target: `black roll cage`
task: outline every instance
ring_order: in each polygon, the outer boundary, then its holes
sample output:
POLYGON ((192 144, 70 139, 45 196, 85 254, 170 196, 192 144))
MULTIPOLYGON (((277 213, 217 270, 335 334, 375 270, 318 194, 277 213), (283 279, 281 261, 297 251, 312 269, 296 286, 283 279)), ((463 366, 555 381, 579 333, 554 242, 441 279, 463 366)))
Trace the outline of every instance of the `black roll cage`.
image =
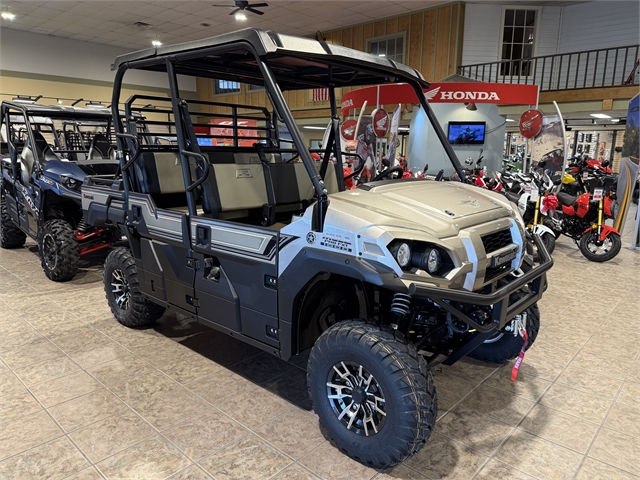
MULTIPOLYGON (((323 65, 328 71, 328 82, 300 81, 306 87, 323 87, 329 90, 331 114, 331 125, 329 143, 333 143, 333 153, 330 148, 325 151, 319 173, 315 168, 313 160, 279 86, 275 76, 267 62, 267 55, 262 57, 248 40, 238 40, 230 43, 183 51, 175 50, 163 55, 142 56, 137 58, 135 53, 117 64, 111 106, 118 148, 118 155, 125 193, 128 197, 131 182, 128 169, 135 159, 125 158, 133 153, 127 148, 127 140, 135 144, 134 135, 125 133, 118 110, 124 74, 130 69, 160 70, 167 73, 170 89, 171 101, 186 191, 188 208, 191 215, 195 215, 196 209, 188 158, 202 156, 197 142, 187 142, 184 130, 177 75, 175 66, 177 62, 217 55, 236 53, 240 50, 251 55, 255 61, 263 80, 266 93, 274 109, 274 113, 286 125, 316 192, 312 229, 319 232, 323 231, 324 217, 329 204, 328 195, 323 180, 332 152, 335 156, 339 171, 342 171, 342 154, 339 139, 339 119, 335 91, 336 86, 348 85, 359 71, 371 73, 384 79, 388 83, 409 82, 414 89, 418 99, 460 179, 464 182, 465 174, 435 115, 426 100, 420 83, 399 68, 394 71, 371 63, 369 68, 358 61, 355 74, 350 78, 343 79, 333 76, 333 68, 346 67, 338 61, 322 58, 323 65), (187 143, 192 145, 191 151, 187 143)), ((196 76, 212 76, 204 65, 201 71, 182 69, 181 73, 196 76)), ((255 84, 256 73, 254 69, 250 78, 248 72, 234 71, 242 81, 246 74, 255 84)), ((344 179, 339 175, 339 191, 345 190, 344 179)), ((233 69, 227 65, 225 69, 227 77, 233 69)))

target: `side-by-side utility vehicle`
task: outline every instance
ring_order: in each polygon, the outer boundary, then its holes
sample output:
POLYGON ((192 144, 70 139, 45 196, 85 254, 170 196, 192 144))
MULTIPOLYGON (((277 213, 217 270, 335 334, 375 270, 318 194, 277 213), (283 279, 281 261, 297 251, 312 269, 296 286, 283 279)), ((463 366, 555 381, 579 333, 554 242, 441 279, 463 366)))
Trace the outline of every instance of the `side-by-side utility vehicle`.
POLYGON ((540 320, 537 304, 546 286, 546 274, 553 262, 536 235, 540 261, 534 264, 524 249, 525 227, 516 207, 501 195, 458 182, 439 182, 417 179, 376 181, 352 190, 345 190, 336 95, 337 88, 402 82, 410 84, 460 178, 465 176, 423 93, 430 86, 417 71, 388 59, 314 40, 249 29, 204 40, 132 53, 116 58, 112 105, 122 176, 110 186, 83 185, 82 200, 87 221, 94 225, 119 226, 130 246, 112 250, 105 264, 104 286, 113 314, 122 324, 133 327, 149 324, 170 308, 285 360, 310 348, 307 372, 309 393, 324 433, 344 454, 378 469, 400 463, 421 449, 431 434, 437 415, 437 398, 429 366, 453 363, 466 355, 499 363, 517 356, 528 336, 528 347, 535 339, 540 320), (311 89, 328 88, 332 116, 328 147, 315 161, 288 105, 311 103, 311 89), (132 69, 166 73, 171 97, 162 99, 139 95, 120 99, 124 75, 132 69), (245 105, 188 99, 181 95, 179 81, 193 75, 218 94, 244 92, 245 105), (176 141, 171 145, 150 145, 137 135, 136 112, 156 123, 165 121, 176 141), (120 104, 127 125, 116 115, 120 104))
POLYGON ((1 161, 1 196, 0 247, 15 248, 23 246, 28 235, 37 240, 42 267, 46 275, 53 281, 68 281, 76 275, 80 256, 110 246, 116 229, 90 226, 82 216, 80 187, 88 176, 112 180, 118 168, 111 129, 111 111, 105 108, 87 108, 4 101, 0 108, 0 121, 3 145, 6 149, 1 161))

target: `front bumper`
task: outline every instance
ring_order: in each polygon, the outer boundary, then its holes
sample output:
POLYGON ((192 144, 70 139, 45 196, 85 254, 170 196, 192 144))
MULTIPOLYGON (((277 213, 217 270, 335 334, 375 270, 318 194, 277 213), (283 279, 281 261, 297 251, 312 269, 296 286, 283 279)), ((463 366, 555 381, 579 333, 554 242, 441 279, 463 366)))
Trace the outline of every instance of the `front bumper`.
POLYGON ((553 265, 553 260, 538 235, 533 233, 532 237, 537 247, 540 263, 529 271, 516 278, 504 286, 490 293, 482 293, 448 289, 422 284, 412 283, 409 287, 409 295, 427 297, 461 321, 465 322, 472 328, 481 333, 487 333, 502 329, 517 315, 525 310, 540 299, 547 286, 546 273, 553 265), (467 305, 491 307, 492 322, 482 325, 477 323, 457 307, 457 303, 467 305), (526 285, 529 289, 511 303, 510 296, 520 290, 526 285))

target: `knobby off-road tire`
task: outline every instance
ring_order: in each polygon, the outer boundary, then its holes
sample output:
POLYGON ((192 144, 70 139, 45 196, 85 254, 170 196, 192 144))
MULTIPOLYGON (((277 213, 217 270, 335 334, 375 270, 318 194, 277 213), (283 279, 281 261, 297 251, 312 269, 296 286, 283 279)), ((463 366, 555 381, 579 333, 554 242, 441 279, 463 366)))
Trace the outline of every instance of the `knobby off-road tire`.
POLYGON ((44 223, 39 231, 38 240, 39 254, 42 267, 47 277, 52 280, 58 282, 62 282, 70 280, 76 275, 78 269, 79 253, 78 243, 75 238, 73 229, 70 224, 63 220, 51 220, 44 223))
POLYGON ((398 464, 418 452, 430 437, 437 415, 437 397, 432 376, 423 358, 418 355, 416 349, 399 334, 363 320, 351 320, 336 324, 323 333, 312 348, 308 363, 307 379, 310 396, 319 419, 321 429, 332 445, 351 458, 373 468, 385 468, 398 464), (345 411, 351 401, 361 406, 357 409, 352 403, 352 409, 345 411), (354 419, 349 427, 350 413, 354 419))
POLYGON ((592 252, 591 248, 595 246, 595 242, 598 238, 597 230, 593 229, 585 234, 580 238, 579 247, 581 252, 588 260, 596 262, 604 262, 613 259, 620 251, 622 244, 620 236, 616 233, 612 233, 604 240, 603 245, 605 247, 600 253, 600 248, 596 247, 598 251, 592 252))
POLYGON ((112 250, 107 257, 105 262, 103 282, 108 303, 113 314, 122 325, 129 327, 139 327, 153 323, 164 314, 165 308, 145 299, 140 290, 135 261, 129 249, 121 247, 112 250))
POLYGON ((2 197, 0 201, 0 247, 7 249, 22 247, 26 241, 26 234, 19 229, 12 221, 5 203, 4 197, 2 197))
MULTIPOLYGON (((469 357, 482 361, 490 363, 502 364, 517 357, 523 345, 523 339, 520 335, 514 336, 512 332, 499 332, 468 354, 469 357)), ((534 304, 526 309, 527 317, 526 329, 528 336, 528 341, 526 347, 527 351, 535 341, 540 327, 540 312, 537 304, 534 304)))
MULTIPOLYGON (((551 255, 555 248, 556 242, 556 238, 552 233, 544 232, 540 237, 548 253, 551 255)), ((533 253, 534 261, 539 262, 539 255, 536 248, 534 248, 535 253, 533 253)))

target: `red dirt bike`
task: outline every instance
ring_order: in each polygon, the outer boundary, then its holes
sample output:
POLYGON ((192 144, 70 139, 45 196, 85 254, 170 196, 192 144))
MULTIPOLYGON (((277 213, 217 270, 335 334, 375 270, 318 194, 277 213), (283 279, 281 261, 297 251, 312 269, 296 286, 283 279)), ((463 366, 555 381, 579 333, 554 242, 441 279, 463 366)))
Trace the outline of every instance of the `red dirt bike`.
MULTIPOLYGON (((617 230, 610 226, 605 224, 605 220, 614 217, 614 205, 617 177, 613 175, 602 174, 596 177, 598 183, 592 193, 580 193, 576 196, 560 191, 557 196, 562 208, 562 233, 575 241, 583 255, 591 261, 602 262, 610 260, 618 254, 622 244, 620 234, 617 230)), ((580 170, 588 168, 584 163, 580 170)), ((578 175, 583 171, 577 171, 578 175)))

